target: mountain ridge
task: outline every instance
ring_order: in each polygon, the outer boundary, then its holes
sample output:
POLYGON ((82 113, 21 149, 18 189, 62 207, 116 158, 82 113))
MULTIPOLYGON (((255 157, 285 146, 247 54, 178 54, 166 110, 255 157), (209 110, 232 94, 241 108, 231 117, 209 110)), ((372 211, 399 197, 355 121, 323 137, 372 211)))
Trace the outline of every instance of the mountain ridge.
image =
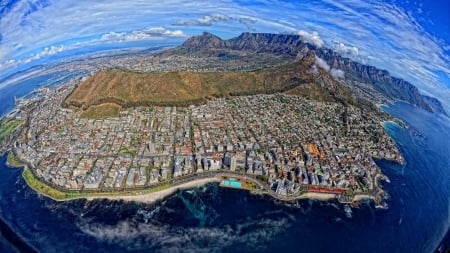
POLYGON ((269 54, 280 55, 293 59, 303 57, 308 51, 313 50, 317 56, 326 61, 331 68, 338 69, 345 72, 345 79, 359 81, 370 84, 374 89, 382 94, 388 99, 404 101, 417 106, 430 112, 437 112, 447 114, 440 101, 435 98, 432 99, 420 93, 417 87, 405 80, 392 76, 387 70, 383 70, 373 66, 363 64, 342 56, 328 48, 319 48, 309 43, 304 42, 300 35, 284 34, 256 33, 243 33, 237 37, 226 40, 205 31, 202 35, 193 36, 188 39, 180 46, 176 50, 180 52, 211 56, 220 51, 228 51, 243 56, 250 53, 255 54, 264 53, 269 54))
POLYGON ((77 86, 74 90, 63 102, 63 106, 81 109, 87 115, 96 115, 92 110, 117 111, 117 107, 124 108, 140 106, 184 106, 203 103, 215 97, 229 97, 247 95, 268 94, 282 92, 294 95, 299 95, 316 100, 341 103, 345 105, 360 105, 359 100, 355 99, 350 90, 342 84, 334 80, 326 71, 320 70, 312 73, 311 68, 315 61, 315 51, 308 51, 301 59, 276 67, 251 71, 198 72, 190 71, 152 72, 139 72, 116 69, 107 69, 95 73, 77 86), (115 109, 110 107, 114 105, 115 109), (106 108, 107 104, 111 105, 106 108))
POLYGON ((317 47, 303 41, 300 35, 260 33, 243 33, 237 37, 226 40, 207 32, 200 35, 191 37, 179 46, 147 56, 149 62, 161 62, 173 67, 154 72, 114 69, 107 69, 95 73, 75 89, 65 100, 63 105, 87 111, 104 104, 116 105, 112 111, 117 111, 117 106, 122 108, 155 105, 185 105, 203 103, 207 100, 216 97, 224 97, 282 92, 294 95, 300 95, 310 99, 341 103, 345 105, 354 105, 367 108, 374 108, 375 104, 401 100, 431 112, 446 113, 441 104, 437 99, 421 95, 416 87, 402 79, 393 77, 385 70, 355 62, 350 59, 342 57, 329 49, 317 47), (238 67, 249 62, 256 63, 257 68, 246 70, 238 67), (238 65, 217 70, 209 64, 217 66, 231 62, 238 65), (191 64, 190 70, 179 70, 176 66, 185 66, 191 64), (345 75, 333 75, 333 70, 345 71, 345 75), (322 61, 326 61, 329 66, 323 67, 322 61))

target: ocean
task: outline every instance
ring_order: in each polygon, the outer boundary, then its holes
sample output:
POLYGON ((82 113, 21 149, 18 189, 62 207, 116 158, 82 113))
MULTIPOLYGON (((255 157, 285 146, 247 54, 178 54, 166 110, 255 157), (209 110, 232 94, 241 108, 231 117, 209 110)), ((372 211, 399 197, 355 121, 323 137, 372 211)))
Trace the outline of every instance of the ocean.
MULTIPOLYGON (((37 194, 27 186, 21 176, 22 170, 9 168, 5 165, 6 156, 0 157, 0 219, 0 252, 32 251, 51 252, 247 252, 280 252, 286 250, 300 252, 434 252, 448 231, 450 224, 450 122, 448 117, 429 113, 407 104, 398 102, 382 109, 405 121, 410 127, 406 129, 392 123, 385 124, 385 128, 397 143, 406 161, 405 165, 379 160, 378 164, 391 181, 382 183, 389 196, 387 209, 376 209, 371 201, 366 201, 358 208, 352 208, 351 218, 347 216, 343 206, 335 201, 302 200, 295 203, 287 203, 276 201, 267 196, 255 195, 245 191, 221 188, 216 184, 209 184, 203 187, 179 192, 157 203, 151 204, 104 200, 87 201, 82 199, 64 202, 57 202, 37 194)), ((0 101, 10 100, 12 94, 0 92, 0 101)), ((1 108, 0 116, 10 109, 1 108)))

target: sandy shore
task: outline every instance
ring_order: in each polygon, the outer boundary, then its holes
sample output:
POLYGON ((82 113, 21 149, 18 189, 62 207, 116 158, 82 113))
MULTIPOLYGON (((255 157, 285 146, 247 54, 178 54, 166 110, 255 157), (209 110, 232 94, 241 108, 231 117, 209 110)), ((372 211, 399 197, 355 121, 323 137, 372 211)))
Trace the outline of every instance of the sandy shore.
POLYGON ((92 196, 86 197, 87 200, 102 199, 117 200, 134 201, 146 203, 152 203, 158 200, 160 200, 173 194, 179 189, 187 189, 196 188, 212 182, 219 182, 219 178, 209 178, 201 179, 189 182, 172 187, 155 192, 144 194, 135 195, 113 196, 92 196))
POLYGON ((302 199, 311 199, 324 200, 328 200, 336 198, 336 194, 328 193, 322 193, 312 192, 308 192, 304 194, 297 198, 302 199))
POLYGON ((359 194, 361 195, 356 195, 353 199, 353 201, 360 201, 364 199, 368 199, 375 200, 375 197, 371 195, 365 194, 359 194))
MULTIPOLYGON (((102 199, 116 200, 133 201, 145 203, 154 203, 154 202, 165 198, 173 194, 180 189, 190 189, 199 187, 212 182, 220 182, 219 178, 216 177, 212 178, 208 178, 196 180, 158 191, 144 194, 128 195, 104 196, 93 196, 85 197, 87 200, 102 199)), ((324 201, 336 198, 336 194, 328 193, 308 192, 298 197, 298 199, 309 199, 324 200, 324 201)))

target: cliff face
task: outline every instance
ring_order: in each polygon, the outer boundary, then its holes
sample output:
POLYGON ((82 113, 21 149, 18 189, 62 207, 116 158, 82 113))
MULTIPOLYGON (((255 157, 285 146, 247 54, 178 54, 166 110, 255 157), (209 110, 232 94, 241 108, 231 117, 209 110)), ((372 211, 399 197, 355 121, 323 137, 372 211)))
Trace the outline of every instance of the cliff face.
POLYGON ((293 59, 303 58, 309 51, 314 50, 317 56, 325 60, 332 68, 344 70, 346 80, 355 80, 369 84, 371 86, 389 99, 405 101, 409 103, 431 112, 440 112, 446 114, 439 100, 426 97, 420 94, 418 89, 410 83, 399 78, 392 77, 388 71, 379 69, 375 67, 362 64, 343 57, 329 49, 319 48, 303 42, 300 36, 287 34, 248 33, 244 33, 237 37, 228 40, 224 40, 212 34, 206 32, 201 35, 192 37, 185 42, 180 48, 183 52, 199 54, 205 56, 217 55, 217 52, 222 52, 245 55, 246 54, 271 54, 293 59))
POLYGON ((238 52, 253 53, 266 53, 286 56, 287 57, 295 57, 301 51, 309 51, 306 43, 302 42, 300 37, 296 35, 278 34, 250 33, 243 33, 239 36, 228 40, 224 40, 210 33, 205 32, 201 35, 191 37, 179 47, 187 52, 206 53, 213 51, 229 50, 238 53, 238 52))
POLYGON ((200 51, 211 50, 219 48, 228 48, 228 43, 217 36, 207 32, 204 32, 202 35, 198 36, 194 36, 185 41, 181 46, 181 48, 186 49, 188 53, 189 52, 195 52, 200 51))
POLYGON ((441 111, 442 105, 436 99, 434 107, 427 103, 423 95, 421 95, 416 87, 410 83, 399 78, 392 77, 388 71, 378 69, 372 66, 364 65, 346 58, 344 58, 328 49, 320 49, 315 51, 319 57, 324 59, 332 68, 336 68, 345 71, 347 79, 353 79, 370 84, 378 91, 387 97, 393 99, 406 101, 422 108, 428 111, 435 111, 434 108, 438 109, 438 111, 441 111))
POLYGON ((438 99, 431 97, 423 95, 423 97, 426 103, 436 112, 438 112, 447 116, 449 116, 438 99))

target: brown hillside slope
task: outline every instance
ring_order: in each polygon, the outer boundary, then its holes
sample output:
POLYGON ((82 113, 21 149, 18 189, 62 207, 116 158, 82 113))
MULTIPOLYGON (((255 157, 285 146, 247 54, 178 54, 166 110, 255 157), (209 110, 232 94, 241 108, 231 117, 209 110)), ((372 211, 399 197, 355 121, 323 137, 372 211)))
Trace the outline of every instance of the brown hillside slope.
POLYGON ((348 98, 349 92, 339 83, 334 81, 327 73, 313 74, 310 70, 315 58, 315 53, 311 52, 301 60, 275 68, 248 72, 192 72, 142 73, 119 70, 103 70, 96 73, 79 85, 66 99, 64 103, 67 106, 72 106, 86 110, 93 106, 108 103, 113 103, 125 107, 156 105, 186 105, 203 102, 212 97, 227 97, 241 95, 259 94, 291 91, 288 93, 302 95, 309 94, 309 98, 313 99, 342 102, 342 95, 348 98), (311 89, 315 92, 310 93, 311 89))

